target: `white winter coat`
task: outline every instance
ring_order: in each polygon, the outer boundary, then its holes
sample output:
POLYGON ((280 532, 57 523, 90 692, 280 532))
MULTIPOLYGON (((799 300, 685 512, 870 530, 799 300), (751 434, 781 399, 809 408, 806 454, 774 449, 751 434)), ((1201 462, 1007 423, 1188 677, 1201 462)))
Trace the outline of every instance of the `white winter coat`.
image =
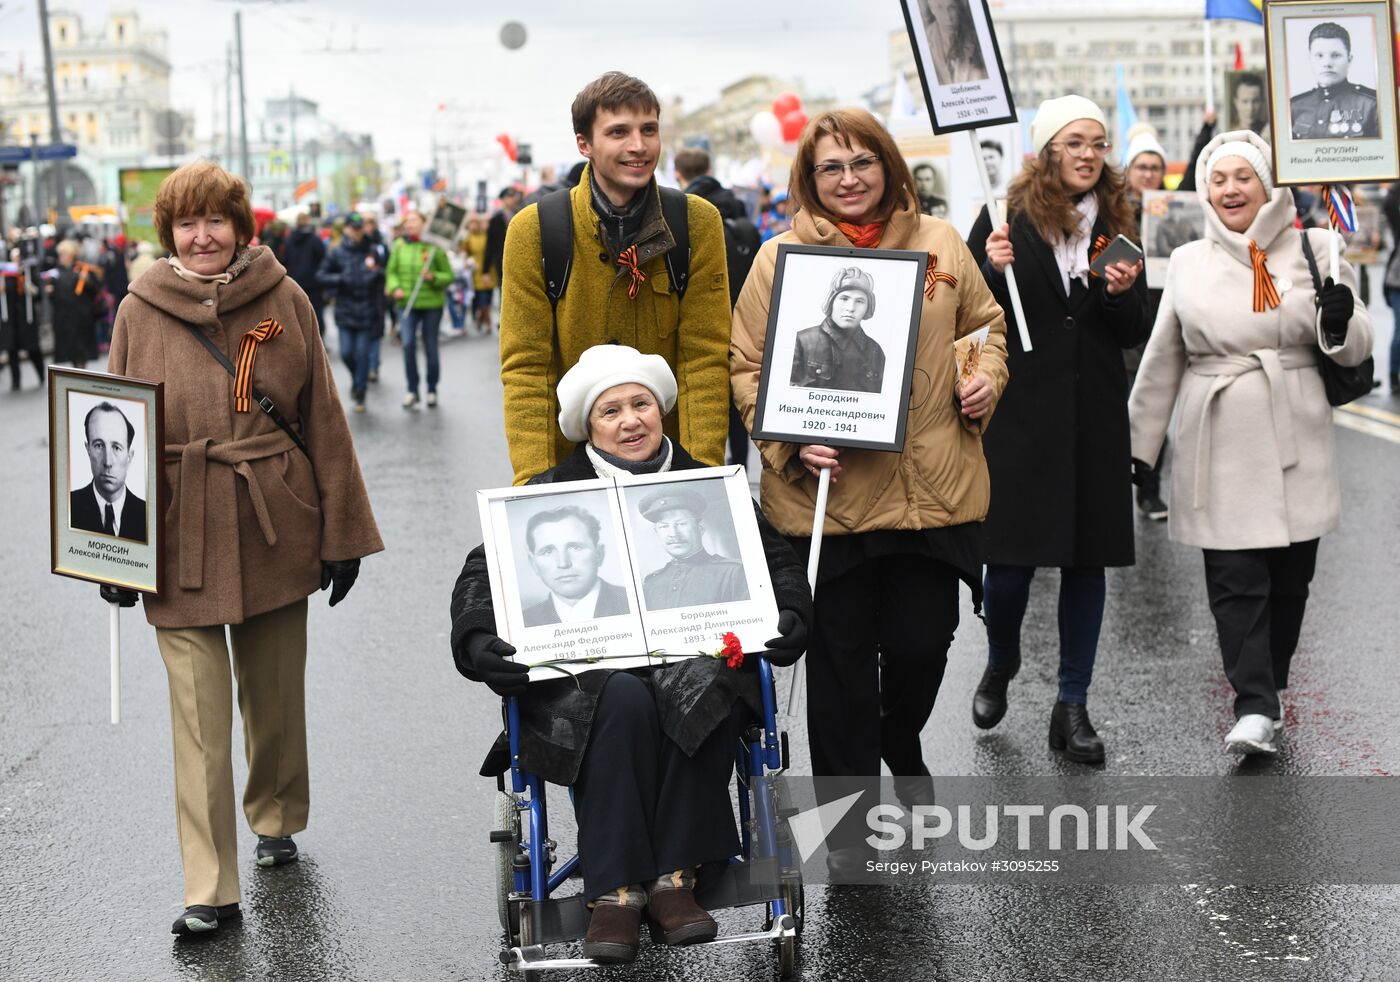
MULTIPOLYGON (((1220 135, 1201 154, 1197 180, 1206 215, 1206 238, 1178 247, 1172 255, 1159 313, 1130 397, 1132 454, 1137 460, 1156 461, 1175 405, 1177 409, 1169 520, 1173 540, 1209 549, 1273 548, 1320 537, 1340 524, 1340 508, 1332 417, 1316 362, 1322 354, 1345 366, 1357 365, 1372 353, 1373 334, 1369 314, 1358 298, 1343 345, 1327 346, 1317 321, 1312 277, 1303 252, 1290 190, 1278 187, 1244 234, 1228 231, 1209 204, 1205 162, 1217 144, 1238 133, 1220 135), (1267 253, 1267 268, 1283 301, 1278 308, 1255 314, 1252 308, 1253 272, 1248 251, 1251 238, 1267 253)), ((1329 230, 1308 231, 1322 277, 1329 275, 1329 230)), ((1356 274, 1350 265, 1342 261, 1339 279, 1357 293, 1356 274)))

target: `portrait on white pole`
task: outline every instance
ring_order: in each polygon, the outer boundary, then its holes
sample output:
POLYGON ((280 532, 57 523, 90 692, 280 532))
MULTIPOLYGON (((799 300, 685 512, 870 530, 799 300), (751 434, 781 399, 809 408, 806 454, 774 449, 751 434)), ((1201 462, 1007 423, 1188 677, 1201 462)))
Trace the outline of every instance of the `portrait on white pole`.
POLYGON ((986 0, 901 0, 905 21, 933 127, 940 133, 1015 121, 1014 104, 986 0))
POLYGON ((753 431, 754 439, 902 451, 928 253, 914 251, 803 246, 784 243, 778 251, 753 431))
POLYGON ((1345 184, 1394 179, 1400 175, 1400 143, 1396 123, 1396 76, 1391 6, 1386 0, 1275 0, 1264 7, 1275 177, 1279 185, 1345 184))

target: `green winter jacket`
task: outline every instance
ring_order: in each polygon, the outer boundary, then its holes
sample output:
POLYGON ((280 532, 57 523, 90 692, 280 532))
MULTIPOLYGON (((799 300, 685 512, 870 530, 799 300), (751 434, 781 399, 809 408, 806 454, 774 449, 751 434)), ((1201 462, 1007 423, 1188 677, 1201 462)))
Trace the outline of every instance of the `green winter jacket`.
POLYGON ((446 255, 441 249, 423 242, 412 242, 400 238, 394 245, 388 258, 385 277, 385 292, 392 299, 395 289, 403 289, 405 296, 398 304, 406 304, 424 267, 426 250, 432 250, 429 268, 430 279, 424 280, 413 303, 414 310, 439 309, 444 306, 446 290, 455 276, 446 255))

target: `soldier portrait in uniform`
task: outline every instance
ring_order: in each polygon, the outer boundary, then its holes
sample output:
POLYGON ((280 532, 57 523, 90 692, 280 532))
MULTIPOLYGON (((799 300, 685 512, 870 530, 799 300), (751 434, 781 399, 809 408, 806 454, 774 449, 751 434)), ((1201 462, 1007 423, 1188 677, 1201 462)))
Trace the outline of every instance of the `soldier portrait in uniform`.
POLYGON ((748 601, 751 595, 743 563, 731 557, 741 554, 722 481, 695 481, 679 487, 629 488, 626 493, 629 505, 644 521, 632 523, 639 528, 639 539, 646 540, 648 525, 652 532, 651 543, 638 542, 638 572, 643 572, 642 591, 644 605, 649 611, 748 601))
MULTIPOLYGON (((513 503, 533 509, 524 523, 523 556, 517 555, 516 566, 521 579, 522 620, 525 627, 588 621, 632 612, 625 589, 602 577, 603 565, 610 555, 601 520, 583 496, 566 496, 573 499, 561 505, 556 495, 548 499, 513 503), (537 586, 523 571, 530 570, 537 586)), ((521 517, 519 508, 511 508, 513 523, 521 517)))
POLYGON ((988 71, 983 57, 969 0, 919 0, 919 11, 923 21, 933 68, 938 84, 943 85, 980 81, 988 78, 988 71))
POLYGON ((1381 137, 1376 85, 1376 38, 1373 20, 1363 17, 1340 17, 1330 21, 1296 17, 1285 19, 1288 57, 1288 82, 1291 137, 1295 140, 1351 140, 1381 137))
POLYGON ((863 330, 861 323, 875 315, 876 307, 873 276, 858 266, 840 268, 833 277, 821 308, 823 322, 797 332, 789 384, 797 387, 880 393, 883 386, 886 356, 881 345, 863 330))
POLYGON ((911 171, 915 184, 915 190, 919 203, 921 212, 932 217, 946 219, 948 215, 948 204, 945 189, 946 183, 944 177, 931 160, 911 162, 911 171))

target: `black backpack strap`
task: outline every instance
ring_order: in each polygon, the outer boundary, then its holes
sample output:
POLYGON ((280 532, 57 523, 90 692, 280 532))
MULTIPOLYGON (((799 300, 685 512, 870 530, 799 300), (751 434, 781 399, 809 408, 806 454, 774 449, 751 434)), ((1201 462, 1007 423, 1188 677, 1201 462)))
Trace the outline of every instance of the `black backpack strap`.
POLYGON ((663 218, 675 242, 675 246, 665 254, 665 262, 670 279, 679 297, 683 299, 688 285, 691 254, 688 232, 688 201, 685 192, 661 186, 660 191, 663 218))
POLYGON ((1315 306, 1320 305, 1323 288, 1323 282, 1317 262, 1306 229, 1300 230, 1302 241, 1302 249, 1310 270, 1315 292, 1315 306))
POLYGON ((539 221, 544 287, 557 320, 557 306, 565 291, 569 279, 573 255, 573 227, 570 189, 564 188, 545 194, 537 203, 539 221))
MULTIPOLYGON (((291 426, 272 400, 255 386, 251 386, 251 394, 255 402, 272 420, 276 425, 286 433, 309 460, 309 451, 303 439, 291 426)), ((187 328, 215 359, 221 364, 231 377, 236 377, 235 367, 223 352, 203 332, 193 325, 185 324, 187 328)))

